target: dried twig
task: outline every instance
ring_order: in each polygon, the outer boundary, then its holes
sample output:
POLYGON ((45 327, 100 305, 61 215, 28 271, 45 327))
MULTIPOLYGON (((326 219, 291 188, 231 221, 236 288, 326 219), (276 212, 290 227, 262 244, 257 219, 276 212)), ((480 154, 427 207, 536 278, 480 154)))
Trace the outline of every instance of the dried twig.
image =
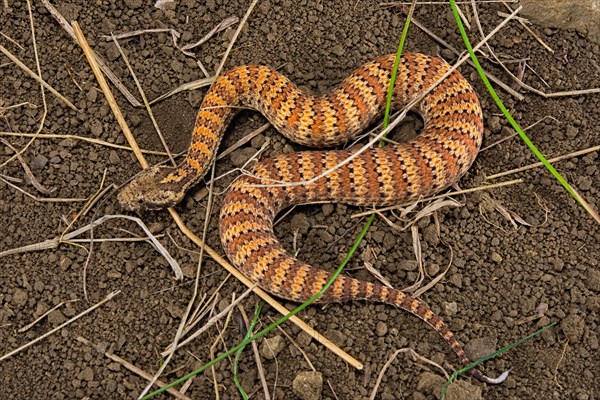
POLYGON ((217 25, 208 33, 202 38, 198 41, 192 44, 188 44, 181 47, 180 50, 186 54, 191 55, 192 54, 187 51, 201 45, 207 41, 213 36, 217 33, 235 24, 239 21, 238 17, 233 16, 227 18, 222 21, 217 25))
POLYGON ((245 144, 250 141, 255 137, 267 130, 271 125, 270 123, 266 123, 261 126, 250 133, 246 135, 228 148, 219 154, 216 159, 217 161, 225 157, 245 144))
MULTIPOLYGON (((523 22, 521 18, 518 18, 519 23, 544 47, 551 53, 554 53, 554 50, 547 45, 532 29, 523 22)), ((508 5, 506 1, 501 1, 508 10, 509 12, 513 11, 511 7, 508 5)))
MULTIPOLYGON (((267 384, 265 374, 260 355, 256 341, 252 341, 251 343, 255 360, 256 366, 260 380, 263 390, 263 396, 265 400, 271 400, 269 389, 267 384)), ((250 323, 244 308, 242 304, 238 304, 237 307, 241 315, 243 320, 246 327, 250 327, 250 323)), ((277 327, 282 330, 280 326, 277 327)))
MULTIPOLYGON (((210 359, 215 359, 215 351, 221 343, 225 351, 227 350, 227 346, 223 337, 223 331, 227 330, 229 324, 231 320, 231 316, 233 315, 234 307, 228 307, 229 311, 227 312, 224 324, 222 329, 217 326, 216 328, 219 332, 219 335, 215 339, 209 350, 210 359)), ((215 400, 220 400, 219 391, 219 386, 217 381, 216 370, 216 366, 214 363, 211 367, 212 377, 215 395, 215 400)), ((232 304, 235 303, 239 306, 239 299, 237 303, 234 296, 236 296, 234 292, 231 297, 232 304)), ((249 288, 244 294, 248 294, 252 291, 249 288)), ((224 315, 226 313, 220 313, 220 315, 224 315)), ((208 321, 210 323, 212 319, 208 321)))
POLYGON ((259 0, 253 0, 249 6, 246 12, 234 34, 230 42, 215 73, 215 76, 219 76, 222 70, 230 52, 240 33, 245 24, 257 3, 259 0))
MULTIPOLYGON (((413 17, 410 22, 414 24, 418 27, 439 43, 454 53, 455 55, 460 56, 462 53, 443 39, 435 34, 421 23, 413 17)), ((513 96, 519 100, 523 100, 524 96, 513 89, 507 84, 503 82, 498 78, 486 71, 484 71, 489 80, 495 83, 505 91, 513 96)), ((469 60, 467 62, 470 66, 474 67, 473 61, 469 60)))
POLYGON ((70 300, 61 302, 43 314, 32 322, 23 327, 18 330, 19 334, 27 331, 37 324, 40 321, 53 311, 61 307, 65 304, 80 301, 77 299, 73 300, 70 300))
POLYGON ((478 187, 472 188, 451 192, 445 193, 430 197, 426 198, 420 199, 414 202, 393 206, 386 207, 367 211, 351 215, 351 218, 357 218, 366 216, 370 215, 374 213, 380 213, 386 211, 393 210, 401 208, 423 202, 437 199, 445 197, 450 196, 469 193, 512 185, 521 183, 524 181, 521 179, 513 180, 499 183, 496 185, 486 185, 478 187))
POLYGON ((446 274, 452 265, 453 259, 453 252, 451 246, 447 245, 450 250, 450 259, 446 268, 444 271, 440 273, 428 283, 422 287, 414 291, 412 295, 416 298, 420 297, 423 294, 429 290, 437 284, 441 279, 445 277, 446 274))
MULTIPOLYGON (((121 365, 130 371, 147 380, 151 380, 152 376, 148 373, 144 371, 122 358, 109 351, 105 351, 104 354, 106 357, 117 363, 121 365)), ((182 400, 192 400, 191 398, 185 395, 178 391, 174 388, 170 388, 166 391, 176 398, 182 400)), ((95 349, 97 349, 97 345, 82 336, 78 336, 76 340, 82 343, 95 349)), ((163 387, 167 385, 167 384, 159 380, 154 383, 159 387, 163 387)))
POLYGON ((116 118, 134 153, 142 165, 143 168, 147 168, 148 164, 135 141, 131 132, 113 95, 106 81, 99 65, 78 23, 75 21, 72 25, 74 34, 79 44, 82 48, 86 57, 103 92, 112 111, 116 118))
POLYGON ((123 51, 117 40, 113 36, 113 40, 127 67, 131 75, 142 98, 143 103, 156 131, 158 135, 162 145, 168 155, 171 162, 174 166, 177 165, 170 151, 168 144, 167 144, 155 118, 144 91, 132 67, 131 66, 127 57, 123 51))
POLYGON ((0 138, 0 142, 11 149, 15 154, 21 165, 27 177, 33 186, 40 192, 44 194, 49 194, 57 190, 55 187, 48 189, 41 184, 35 177, 32 172, 30 168, 20 154, 20 152, 15 149, 9 142, 2 138, 0 138))
MULTIPOLYGON (((131 147, 108 142, 98 139, 88 137, 80 136, 69 134, 43 134, 37 135, 33 133, 7 132, 0 132, 0 136, 29 137, 35 137, 38 139, 70 139, 79 140, 97 145, 123 150, 132 151, 131 147)), ((159 151, 140 149, 141 152, 147 154, 163 156, 167 156, 167 153, 159 151)))
MULTIPOLYGON (((44 84, 40 84, 40 92, 42 99, 44 111, 39 122, 38 128, 35 134, 25 145, 21 150, 1 164, 0 167, 1 168, 7 165, 17 157, 24 153, 32 144, 43 128, 48 111, 45 92, 44 88, 44 84)), ((32 40, 34 56, 36 61, 37 77, 42 75, 37 46, 34 21, 31 4, 30 0, 27 0, 27 3, 29 18, 32 40)))
POLYGON ((125 215, 104 215, 104 216, 83 227, 76 230, 57 237, 40 242, 0 252, 0 258, 5 256, 35 251, 39 251, 56 248, 62 243, 67 242, 72 238, 74 238, 87 231, 103 223, 108 220, 122 218, 135 222, 145 231, 154 247, 160 252, 167 261, 175 273, 176 279, 183 279, 183 274, 177 262, 172 258, 168 252, 150 231, 142 221, 138 218, 125 215))
POLYGON ((82 202, 88 200, 85 198, 56 198, 42 197, 36 196, 28 192, 14 184, 10 182, 6 177, 0 176, 0 181, 1 181, 15 189, 33 200, 38 202, 57 203, 82 202))
POLYGON ((1 35, 20 49, 21 51, 25 51, 25 48, 22 46, 16 41, 9 36, 2 32, 0 32, 0 36, 1 35))
POLYGON ((378 376, 377 380, 370 397, 370 400, 374 400, 376 398, 376 394, 380 384, 386 371, 397 356, 398 354, 407 352, 415 358, 433 366, 439 369, 444 375, 449 380, 449 375, 442 366, 420 355, 410 348, 403 348, 398 350, 397 350, 390 356, 388 360, 384 365, 378 376))
POLYGON ((210 76, 212 77, 203 78, 190 82, 183 84, 169 91, 149 102, 150 105, 152 105, 174 95, 183 91, 189 91, 204 87, 209 86, 214 82, 215 78, 214 76, 210 76))
POLYGON ((28 75, 34 79, 66 105, 75 111, 79 111, 77 107, 76 107, 67 99, 51 86, 46 82, 37 74, 28 67, 15 56, 11 52, 1 45, 0 46, 0 51, 6 56, 20 68, 28 75))
POLYGON ((25 349, 53 334, 82 317, 111 300, 115 296, 122 292, 119 290, 113 292, 112 292, 103 300, 96 304, 79 314, 53 329, 35 339, 16 349, 0 357, 0 361, 3 361, 25 349))
POLYGON ((172 37, 174 45, 177 46, 177 39, 181 37, 181 34, 177 31, 173 29, 167 28, 153 28, 149 29, 137 30, 118 34, 104 35, 99 36, 107 41, 107 42, 112 40, 119 39, 125 39, 145 34, 150 33, 156 33, 169 32, 172 37))
MULTIPOLYGON (((550 164, 568 159, 593 152, 600 151, 600 145, 585 149, 574 152, 568 154, 555 157, 547 160, 550 164)), ((510 175, 543 166, 542 162, 538 162, 522 167, 510 170, 487 176, 485 179, 490 180, 505 176, 510 175)))
MULTIPOLYGON (((108 78, 121 92, 134 107, 141 107, 141 103, 134 97, 120 80, 107 65, 106 61, 98 54, 93 54, 90 48, 90 53, 95 58, 95 62, 108 78)), ((68 22, 48 0, 41 0, 43 4, 53 17, 72 39, 78 42, 74 30, 68 22)))
MULTIPOLYGON (((308 355, 298 344, 281 326, 277 326, 278 330, 283 333, 286 337, 303 356, 307 364, 310 368, 311 370, 316 371, 316 369, 312 363, 308 355)), ((272 324, 276 321, 273 318, 269 317, 269 318, 272 324)))
MULTIPOLYGON (((510 139, 518 135, 516 132, 513 133, 487 146, 480 149, 480 153, 502 143, 505 141, 510 139)), ((525 132, 534 127, 546 119, 551 119, 558 123, 560 123, 560 121, 553 117, 549 115, 545 115, 547 116, 542 117, 532 124, 523 129, 525 132)))
MULTIPOLYGON (((256 285, 252 285, 239 297, 233 301, 222 311, 207 321, 207 323, 192 334, 184 340, 176 344, 175 350, 180 348, 184 346, 199 336, 211 327, 218 321, 230 312, 238 303, 252 292, 256 285)), ((170 347, 160 354, 164 357, 169 355, 174 352, 173 346, 170 347)))

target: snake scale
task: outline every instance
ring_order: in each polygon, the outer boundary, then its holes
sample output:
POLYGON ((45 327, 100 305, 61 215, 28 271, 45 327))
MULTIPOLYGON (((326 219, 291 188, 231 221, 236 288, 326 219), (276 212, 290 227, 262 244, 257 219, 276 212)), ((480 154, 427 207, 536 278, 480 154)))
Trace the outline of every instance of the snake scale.
MULTIPOLYGON (((273 221, 278 212, 292 205, 328 201, 360 206, 379 206, 399 204, 438 192, 457 182, 474 161, 482 141, 483 131, 482 111, 476 94, 461 74, 455 71, 423 98, 416 108, 424 120, 424 128, 420 135, 409 141, 368 150, 312 183, 302 185, 261 187, 256 184, 306 181, 338 165, 356 150, 308 151, 278 156, 262 161, 253 168, 253 175, 243 175, 233 183, 223 201, 219 225, 221 241, 228 258, 242 273, 265 290, 277 296, 299 302, 305 301, 321 290, 332 274, 293 257, 284 250, 273 233, 273 221)), ((302 91, 287 78, 269 67, 253 65, 236 67, 217 78, 206 95, 197 116, 190 147, 185 160, 177 167, 151 167, 141 172, 119 192, 118 200, 128 210, 156 209, 176 205, 184 196, 186 191, 203 177, 214 158, 225 129, 241 106, 259 110, 278 131, 293 141, 308 146, 332 146, 341 144, 356 136, 383 113, 395 58, 394 54, 380 57, 358 68, 335 89, 323 96, 313 96, 302 91)), ((401 291, 340 275, 319 300, 323 303, 362 299, 395 305, 421 318, 435 329, 448 342, 463 364, 469 363, 462 346, 445 323, 422 302, 401 291)), ((397 80, 393 93, 393 108, 397 109, 414 99, 449 70, 449 65, 440 59, 416 53, 404 53, 400 59, 397 80)), ((506 373, 494 380, 473 368, 471 374, 483 382, 498 383, 506 379, 506 373)))

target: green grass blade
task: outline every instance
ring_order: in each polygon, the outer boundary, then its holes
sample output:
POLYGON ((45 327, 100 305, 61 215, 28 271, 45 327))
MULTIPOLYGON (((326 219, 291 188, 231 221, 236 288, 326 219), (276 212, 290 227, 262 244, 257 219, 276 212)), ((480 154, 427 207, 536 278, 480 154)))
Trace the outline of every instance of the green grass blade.
POLYGON ((474 52, 461 20, 455 0, 450 0, 450 5, 462 38, 466 48, 477 71, 493 99, 508 121, 532 152, 573 197, 599 224, 600 222, 600 217, 596 211, 581 197, 547 160, 528 137, 506 108, 489 81, 482 68, 474 52))
MULTIPOLYGON (((241 349, 253 341, 263 336, 295 315, 310 305, 322 295, 336 279, 350 260, 370 227, 376 215, 372 214, 367 221, 344 259, 331 278, 320 292, 304 303, 283 317, 251 337, 247 337, 240 343, 231 349, 192 372, 145 396, 142 400, 148 399, 156 395, 165 391, 169 388, 177 385, 196 375, 241 349)), ((388 126, 392 100, 393 96, 393 88, 396 79, 400 58, 404 45, 410 23, 410 20, 416 0, 413 0, 401 36, 388 89, 385 114, 384 115, 383 130, 388 126)))
MULTIPOLYGON (((244 400, 248 400, 249 397, 242 387, 237 376, 239 359, 245 346, 237 351, 235 355, 234 362, 234 367, 233 369, 234 375, 233 379, 235 384, 244 400)), ((264 302, 262 299, 255 311, 253 319, 247 329, 244 339, 245 340, 252 336, 252 333, 258 321, 264 302)))
POLYGON ((483 362, 495 357, 512 349, 540 334, 557 324, 557 321, 552 323, 513 343, 500 349, 493 353, 481 358, 466 366, 454 372, 448 380, 444 385, 442 389, 440 399, 443 400, 448 387, 448 386, 458 378, 458 376, 466 372, 475 367, 483 362))
MULTIPOLYGON (((389 119, 391 111, 391 106, 393 95, 393 90, 397 76, 397 72, 399 67, 399 63, 404 47, 410 24, 411 18, 413 13, 416 0, 413 0, 410 7, 401 35, 400 40, 398 45, 393 68, 388 88, 386 101, 386 105, 382 127, 384 130, 389 124, 389 119)), ((383 139, 380 144, 382 148, 385 144, 383 139)))
POLYGON ((333 274, 331 278, 321 290, 321 291, 280 319, 276 321, 254 335, 244 340, 237 345, 201 367, 186 375, 143 397, 142 400, 151 398, 167 390, 168 389, 181 383, 200 373, 229 356, 253 341, 263 336, 295 315, 306 308, 316 300, 326 291, 339 275, 352 257, 368 230, 369 224, 364 227, 357 239, 340 265, 333 274))

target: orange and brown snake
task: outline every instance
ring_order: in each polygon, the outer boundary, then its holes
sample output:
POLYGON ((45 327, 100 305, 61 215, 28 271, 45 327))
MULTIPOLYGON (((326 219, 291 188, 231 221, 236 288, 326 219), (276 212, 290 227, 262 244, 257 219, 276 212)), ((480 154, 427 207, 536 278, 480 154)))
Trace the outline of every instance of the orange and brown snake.
MULTIPOLYGON (((334 167, 353 154, 354 150, 308 151, 278 156, 261 162, 253 168, 253 175, 243 175, 235 181, 223 201, 219 225, 222 244, 229 259, 244 275, 270 293, 289 300, 304 302, 320 291, 333 274, 309 265, 293 257, 284 250, 273 233, 273 221, 278 212, 292 205, 319 202, 339 202, 360 206, 381 206, 398 204, 436 193, 457 182, 473 163, 482 141, 483 131, 482 111, 476 94, 461 74, 455 71, 424 97, 415 109, 424 119, 424 130, 414 140, 367 150, 311 184, 263 187, 265 183, 306 181, 334 167)), ((322 96, 313 96, 302 91, 287 78, 269 67, 253 65, 237 67, 217 78, 206 95, 197 116, 191 144, 185 161, 176 167, 152 167, 143 171, 124 187, 117 198, 129 210, 158 209, 178 204, 188 189, 202 178, 214 158, 225 129, 241 106, 259 110, 276 129, 295 142, 309 146, 332 146, 341 144, 356 136, 383 113, 395 55, 387 55, 376 59, 357 69, 334 90, 322 96)), ((463 364, 469 363, 462 346, 445 323, 422 302, 401 291, 340 275, 318 302, 336 302, 359 299, 371 300, 395 305, 421 318, 439 332, 451 346, 463 364)), ((401 108, 431 86, 451 68, 440 59, 416 53, 404 53, 399 61, 398 79, 394 86, 393 109, 401 108)), ((494 380, 475 369, 471 369, 472 375, 487 383, 500 383, 506 378, 507 372, 494 380)))

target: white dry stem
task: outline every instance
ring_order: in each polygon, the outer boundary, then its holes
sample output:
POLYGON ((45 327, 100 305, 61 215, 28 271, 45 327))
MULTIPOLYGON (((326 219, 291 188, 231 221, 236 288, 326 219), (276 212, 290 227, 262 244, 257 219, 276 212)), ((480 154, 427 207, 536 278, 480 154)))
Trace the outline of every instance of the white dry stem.
POLYGON ((16 349, 0 357, 0 362, 5 360, 25 349, 42 340, 60 330, 66 326, 74 322, 112 299, 116 295, 122 292, 118 290, 113 292, 112 292, 103 300, 96 304, 79 314, 53 329, 35 339, 16 349))
MULTIPOLYGON (((184 340, 176 344, 175 350, 180 348, 184 346, 190 342, 203 333, 211 327, 218 321, 227 315, 231 309, 233 309, 243 299, 251 293, 256 286, 256 284, 248 289, 239 297, 233 301, 222 311, 207 321, 207 323, 192 334, 184 340)), ((172 346, 160 354, 164 357, 173 354, 174 350, 172 346)))
POLYGON ((169 253, 160 242, 150 231, 141 219, 125 215, 106 215, 83 227, 63 235, 61 241, 61 236, 25 246, 0 252, 0 258, 6 256, 10 255, 56 248, 62 243, 68 242, 70 239, 74 238, 87 231, 100 225, 106 221, 112 219, 117 219, 121 218, 130 220, 136 222, 144 231, 153 245, 167 261, 175 273, 176 279, 181 280, 183 277, 183 273, 177 262, 169 253))
POLYGON ((207 41, 213 36, 217 33, 239 22, 239 17, 232 16, 227 18, 222 21, 217 25, 208 33, 202 38, 198 41, 194 43, 185 45, 180 48, 181 51, 189 55, 187 51, 201 45, 207 41))
POLYGON ((426 198, 420 199, 413 202, 399 205, 392 206, 376 209, 354 214, 349 217, 352 218, 358 218, 370 215, 374 213, 381 213, 387 211, 398 209, 401 209, 406 206, 409 206, 411 210, 419 203, 423 202, 442 198, 461 194, 465 194, 474 192, 487 190, 516 184, 523 183, 523 179, 517 179, 509 181, 503 182, 496 185, 486 185, 479 187, 471 188, 458 191, 444 193, 426 198))
POLYGON ((112 36, 113 41, 125 63, 132 77, 141 96, 148 115, 151 120, 156 131, 158 135, 162 145, 166 152, 173 166, 177 165, 173 157, 155 118, 144 91, 139 81, 135 72, 129 62, 128 58, 123 51, 120 45, 114 36, 112 36))
MULTIPOLYGON (((161 366, 155 374, 151 382, 143 389, 138 398, 139 399, 143 398, 151 388, 153 384, 163 372, 177 349, 179 341, 183 332, 190 312, 198 292, 199 280, 199 275, 205 249, 204 245, 200 247, 200 251, 193 293, 177 331, 173 343, 173 350, 166 358, 161 366)), ((219 75, 234 44, 238 36, 258 1, 259 0, 253 0, 230 42, 219 66, 215 74, 215 78, 219 75)), ((202 244, 206 243, 206 237, 210 220, 213 190, 212 190, 215 174, 216 163, 213 163, 211 171, 211 180, 207 202, 204 225, 202 236, 202 244)), ((174 215, 173 210, 170 214, 174 215)))
MULTIPOLYGON (((100 68, 108 78, 121 92, 134 107, 141 107, 141 103, 132 95, 126 87, 107 65, 106 61, 98 54, 94 54, 93 56, 100 68)), ((69 23, 48 0, 41 0, 43 4, 53 17, 72 39, 78 42, 74 31, 69 23)))
POLYGON ((376 397, 377 391, 380 385, 386 370, 387 370, 398 354, 407 352, 411 355, 416 359, 423 361, 439 369, 444 375, 448 379, 450 378, 448 374, 443 367, 436 363, 420 355, 410 348, 404 348, 397 350, 392 354, 388 360, 384 365, 377 378, 376 383, 369 399, 374 400, 376 397))

